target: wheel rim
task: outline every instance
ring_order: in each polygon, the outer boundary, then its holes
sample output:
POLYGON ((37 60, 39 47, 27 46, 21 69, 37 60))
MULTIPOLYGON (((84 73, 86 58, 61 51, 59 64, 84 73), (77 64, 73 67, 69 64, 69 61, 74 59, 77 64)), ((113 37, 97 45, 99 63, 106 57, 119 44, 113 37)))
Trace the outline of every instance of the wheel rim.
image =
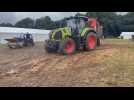
POLYGON ((65 49, 68 54, 73 52, 74 48, 74 43, 72 41, 68 41, 66 45, 65 49))
POLYGON ((88 45, 90 49, 93 49, 95 46, 95 40, 96 42, 95 36, 91 35, 89 38, 88 45))

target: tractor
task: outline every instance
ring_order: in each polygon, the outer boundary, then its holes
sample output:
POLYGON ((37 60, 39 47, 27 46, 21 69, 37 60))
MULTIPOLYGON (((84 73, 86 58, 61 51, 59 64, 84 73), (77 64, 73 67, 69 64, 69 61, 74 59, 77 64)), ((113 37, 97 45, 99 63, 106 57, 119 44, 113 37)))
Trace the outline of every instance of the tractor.
POLYGON ((85 16, 76 16, 66 19, 66 27, 53 30, 49 33, 49 39, 47 40, 45 40, 45 48, 47 52, 56 52, 54 51, 67 55, 75 53, 76 50, 87 50, 85 51, 93 50, 97 47, 95 46, 100 46, 101 42, 100 44, 102 33, 102 28, 97 20, 98 19, 93 18, 89 18, 85 16))
POLYGON ((4 39, 9 42, 7 43, 9 48, 20 48, 30 46, 34 46, 34 42, 32 34, 26 33, 28 34, 20 34, 20 37, 16 37, 9 39, 4 39))

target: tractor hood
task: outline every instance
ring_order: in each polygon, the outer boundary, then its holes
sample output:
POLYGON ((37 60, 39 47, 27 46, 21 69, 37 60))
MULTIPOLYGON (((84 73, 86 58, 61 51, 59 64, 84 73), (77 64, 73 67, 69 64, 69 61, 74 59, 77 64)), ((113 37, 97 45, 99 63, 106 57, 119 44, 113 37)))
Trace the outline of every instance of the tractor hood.
POLYGON ((69 28, 67 27, 63 27, 65 28, 60 28, 53 30, 49 33, 49 39, 54 40, 63 40, 65 37, 70 36, 71 36, 71 32, 69 28))

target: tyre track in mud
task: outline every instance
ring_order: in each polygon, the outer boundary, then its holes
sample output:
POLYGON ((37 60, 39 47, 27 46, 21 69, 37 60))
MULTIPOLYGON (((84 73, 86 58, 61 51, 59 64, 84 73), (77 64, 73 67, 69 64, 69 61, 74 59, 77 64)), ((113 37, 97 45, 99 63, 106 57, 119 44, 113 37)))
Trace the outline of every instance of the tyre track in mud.
POLYGON ((116 49, 116 46, 102 45, 103 46, 97 48, 97 50, 89 52, 78 52, 77 54, 66 56, 58 54, 51 54, 45 53, 43 47, 39 45, 38 45, 34 48, 29 48, 20 50, 12 51, 11 54, 8 50, 8 54, 3 54, 0 57, 2 60, 2 62, 1 61, 0 60, 0 65, 3 64, 9 71, 9 66, 5 66, 7 65, 11 65, 15 64, 15 66, 11 69, 14 69, 16 72, 6 73, 6 70, 0 73, 0 86, 89 86, 96 85, 100 80, 99 78, 101 77, 100 73, 104 71, 103 67, 101 64, 101 60, 103 60, 103 57, 107 57, 111 56, 111 54, 112 50, 114 46, 116 49), (5 59, 9 60, 5 63, 2 63, 7 60, 5 59), (3 59, 2 56, 5 56, 3 59), (98 70, 98 69, 102 69, 103 70, 98 70), (14 56, 12 55, 17 54, 14 56), (5 73, 7 74, 2 74, 5 73))
MULTIPOLYGON (((46 75, 49 77, 43 78, 41 79, 43 80, 39 82, 37 86, 45 86, 43 85, 50 86, 72 86, 79 85, 76 83, 82 84, 82 82, 84 87, 84 85, 87 86, 87 84, 90 84, 86 81, 85 81, 84 77, 83 79, 84 81, 79 80, 81 79, 81 75, 85 73, 85 68, 87 71, 88 67, 91 67, 95 64, 93 64, 90 66, 84 66, 82 65, 78 67, 75 67, 79 65, 79 64, 74 66, 72 61, 72 65, 68 65, 65 69, 53 69, 46 71, 48 72, 43 71, 41 76, 46 76, 46 75), (46 81, 44 80, 47 80, 47 82, 43 83, 42 81, 46 81), (80 74, 77 74, 78 73, 80 74)), ((64 62, 70 61, 73 59, 64 59, 64 62)), ((56 65, 55 66, 55 67, 61 63, 62 63, 63 66, 63 64, 64 63, 60 62, 56 65)), ((86 55, 82 55, 84 56, 82 57, 81 56, 79 60, 84 57, 86 55)), ((91 74, 91 72, 88 73, 91 74)), ((72 56, 71 58, 73 58, 72 56)), ((91 69, 90 71, 92 71, 91 69)), ((76 62, 75 63, 76 65, 76 62)))

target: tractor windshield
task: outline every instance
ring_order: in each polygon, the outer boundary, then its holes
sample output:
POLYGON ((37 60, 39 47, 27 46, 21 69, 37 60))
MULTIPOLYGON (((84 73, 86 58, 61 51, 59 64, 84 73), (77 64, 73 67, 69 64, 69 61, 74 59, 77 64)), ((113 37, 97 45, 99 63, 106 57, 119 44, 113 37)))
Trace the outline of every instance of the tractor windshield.
POLYGON ((81 21, 80 19, 77 26, 78 28, 80 34, 81 32, 85 26, 86 25, 85 21, 81 19, 81 21))
POLYGON ((67 21, 67 27, 69 27, 71 31, 76 30, 76 26, 77 27, 75 19, 71 19, 67 21))
POLYGON ((69 27, 72 33, 73 32, 75 31, 76 32, 77 30, 78 33, 82 33, 81 32, 85 26, 86 24, 84 20, 80 19, 71 19, 67 21, 67 27, 69 27))

